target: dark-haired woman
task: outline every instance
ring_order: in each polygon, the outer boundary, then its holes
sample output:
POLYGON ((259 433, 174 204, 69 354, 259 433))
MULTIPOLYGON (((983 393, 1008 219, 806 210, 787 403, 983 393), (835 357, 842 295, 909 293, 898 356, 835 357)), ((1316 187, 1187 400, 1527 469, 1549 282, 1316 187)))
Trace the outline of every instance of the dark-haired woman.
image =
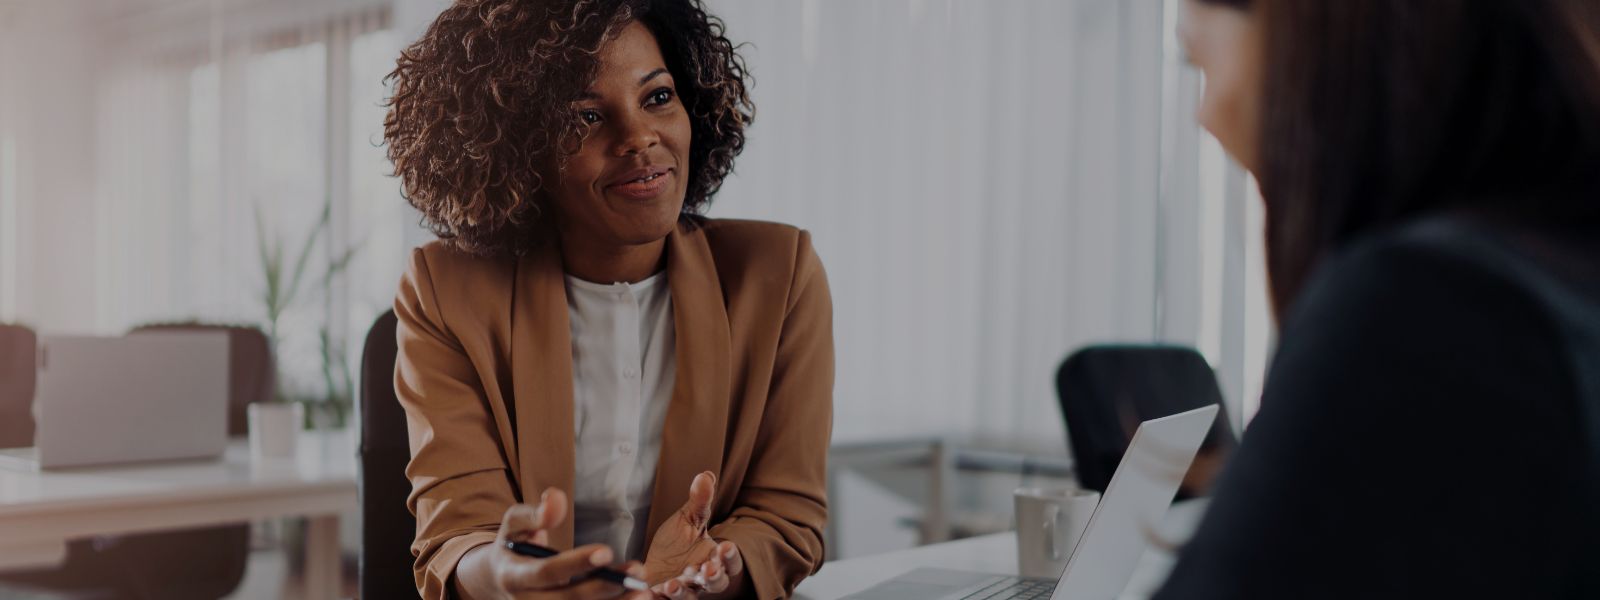
POLYGON ((1281 337, 1259 413, 1220 480, 1208 514, 1159 598, 1600 598, 1600 3, 1588 0, 1189 0, 1180 36, 1208 81, 1199 120, 1258 178, 1266 202, 1268 270, 1281 337))
POLYGON ((741 59, 698 0, 458 0, 399 59, 386 135, 392 161, 409 199, 441 239, 415 250, 395 304, 399 321, 396 389, 408 416, 412 454, 410 507, 417 517, 416 582, 424 598, 612 598, 627 590, 585 574, 616 562, 665 597, 786 597, 823 559, 825 453, 830 434, 833 366, 830 298, 823 270, 805 232, 777 224, 709 220, 698 216, 731 169, 751 116, 741 59), (506 541, 534 542, 564 551, 548 560, 525 557, 506 549, 506 541))

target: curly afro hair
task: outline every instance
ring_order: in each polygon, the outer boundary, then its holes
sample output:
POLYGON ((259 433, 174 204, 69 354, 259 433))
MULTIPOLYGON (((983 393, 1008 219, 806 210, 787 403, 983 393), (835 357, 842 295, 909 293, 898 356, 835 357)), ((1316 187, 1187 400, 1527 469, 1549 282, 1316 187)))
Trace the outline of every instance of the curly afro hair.
POLYGON ((691 122, 692 138, 684 214, 700 215, 732 169, 755 110, 747 92, 745 67, 720 20, 707 14, 700 0, 459 0, 440 14, 421 38, 403 50, 389 79, 395 86, 384 125, 388 154, 405 196, 436 235, 461 250, 482 256, 518 256, 551 238, 544 177, 557 171, 581 143, 586 129, 572 105, 597 76, 599 48, 631 22, 641 22, 655 35, 691 122))

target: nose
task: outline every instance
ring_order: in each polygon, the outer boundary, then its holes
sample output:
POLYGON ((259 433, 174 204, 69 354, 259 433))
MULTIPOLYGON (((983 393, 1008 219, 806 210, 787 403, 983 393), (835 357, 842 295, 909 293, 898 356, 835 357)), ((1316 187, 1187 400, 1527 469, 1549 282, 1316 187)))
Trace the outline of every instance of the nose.
POLYGON ((619 135, 615 148, 616 156, 623 157, 638 154, 660 143, 660 136, 653 124, 642 115, 634 114, 622 119, 618 126, 619 135))

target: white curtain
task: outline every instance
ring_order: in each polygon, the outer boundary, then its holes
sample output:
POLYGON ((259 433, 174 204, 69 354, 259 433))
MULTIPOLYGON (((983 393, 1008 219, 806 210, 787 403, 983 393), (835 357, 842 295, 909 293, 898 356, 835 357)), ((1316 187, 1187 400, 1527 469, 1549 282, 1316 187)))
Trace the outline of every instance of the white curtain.
POLYGON ((117 44, 108 46, 98 92, 95 220, 95 330, 114 334, 143 323, 178 320, 266 325, 266 277, 261 248, 281 247, 282 278, 289 279, 302 253, 308 256, 298 295, 279 318, 281 392, 316 397, 324 393, 322 333, 327 332, 333 354, 355 364, 366 328, 391 302, 404 254, 402 232, 406 209, 394 181, 386 176, 381 141, 382 102, 388 93, 381 81, 397 52, 386 5, 362 6, 345 1, 343 11, 295 21, 278 12, 225 13, 225 3, 213 2, 209 10, 172 17, 186 24, 187 44, 150 34, 164 30, 145 22, 117 44), (345 270, 328 269, 349 251, 355 254, 345 270), (271 29, 261 24, 287 22, 271 29))
MULTIPOLYGON (((1110 0, 881 1, 807 0, 796 2, 718 0, 711 8, 724 19, 754 72, 757 115, 746 150, 711 212, 714 216, 771 219, 811 229, 832 283, 838 356, 835 441, 936 433, 1060 452, 1064 447, 1063 424, 1055 401, 1054 370, 1070 351, 1090 342, 1167 340, 1196 344, 1200 317, 1166 325, 1156 306, 1200 308, 1198 283, 1171 290, 1159 266, 1167 255, 1200 255, 1199 234, 1181 236, 1187 246, 1169 250, 1159 245, 1164 71, 1167 27, 1162 3, 1110 0)), ((1193 192, 1167 197, 1166 202, 1197 203, 1193 192)))
MULTIPOLYGON (((12 88, 12 82, 20 80, 14 62, 0 57, 0 322, 15 321, 17 313, 18 256, 20 252, 18 219, 20 214, 17 198, 17 137, 15 121, 23 100, 12 88)), ((18 51, 18 23, 12 7, 0 5, 0 56, 10 55, 18 51)))

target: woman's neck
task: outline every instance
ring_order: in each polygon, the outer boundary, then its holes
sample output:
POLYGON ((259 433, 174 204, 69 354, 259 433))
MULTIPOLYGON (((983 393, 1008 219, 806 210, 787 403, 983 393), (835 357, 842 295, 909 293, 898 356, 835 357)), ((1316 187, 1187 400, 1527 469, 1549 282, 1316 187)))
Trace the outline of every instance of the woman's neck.
POLYGON ((569 275, 590 282, 606 284, 621 282, 636 283, 648 278, 661 270, 665 259, 665 239, 639 245, 612 246, 588 244, 563 238, 561 245, 564 271, 569 275))

